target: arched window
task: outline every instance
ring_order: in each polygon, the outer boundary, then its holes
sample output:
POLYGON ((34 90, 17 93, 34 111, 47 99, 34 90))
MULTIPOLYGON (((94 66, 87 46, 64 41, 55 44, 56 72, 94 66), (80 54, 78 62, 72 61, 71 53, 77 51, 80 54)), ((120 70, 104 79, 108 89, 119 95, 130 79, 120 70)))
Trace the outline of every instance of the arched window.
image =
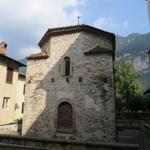
POLYGON ((66 76, 70 76, 71 72, 71 68, 70 70, 71 66, 70 61, 70 57, 65 57, 64 60, 64 75, 66 76))
POLYGON ((73 111, 72 107, 69 103, 65 102, 61 103, 58 107, 57 122, 57 129, 72 129, 73 127, 73 111))
POLYGON ((61 75, 68 77, 72 75, 73 71, 73 65, 71 61, 70 57, 66 56, 65 58, 64 56, 63 62, 60 66, 60 69, 61 75))

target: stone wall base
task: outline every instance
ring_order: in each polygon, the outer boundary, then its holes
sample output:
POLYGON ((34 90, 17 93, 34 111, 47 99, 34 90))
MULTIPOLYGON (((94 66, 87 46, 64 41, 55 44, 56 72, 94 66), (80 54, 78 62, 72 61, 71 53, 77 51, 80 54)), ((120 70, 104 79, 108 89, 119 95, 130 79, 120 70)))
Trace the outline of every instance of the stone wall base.
POLYGON ((78 141, 64 140, 49 139, 43 138, 26 137, 20 136, 16 136, 0 135, 0 149, 2 148, 6 149, 12 148, 11 150, 15 150, 15 148, 19 150, 26 149, 33 149, 58 150, 140 150, 140 149, 139 145, 133 145, 113 143, 94 143, 78 141))

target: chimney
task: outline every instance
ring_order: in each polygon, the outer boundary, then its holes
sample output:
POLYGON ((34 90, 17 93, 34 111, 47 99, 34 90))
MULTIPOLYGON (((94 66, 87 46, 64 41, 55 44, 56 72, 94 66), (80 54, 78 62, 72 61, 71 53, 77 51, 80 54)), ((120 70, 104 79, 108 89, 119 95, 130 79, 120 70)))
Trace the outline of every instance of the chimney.
POLYGON ((0 45, 0 54, 6 55, 4 54, 6 54, 7 44, 5 42, 1 42, 0 45))

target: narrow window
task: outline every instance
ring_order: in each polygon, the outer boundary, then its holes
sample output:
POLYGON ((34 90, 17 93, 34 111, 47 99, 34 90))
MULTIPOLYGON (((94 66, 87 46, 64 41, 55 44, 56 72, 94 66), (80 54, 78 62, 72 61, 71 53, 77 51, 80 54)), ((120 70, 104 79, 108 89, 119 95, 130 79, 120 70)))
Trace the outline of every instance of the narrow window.
POLYGON ((66 76, 70 76, 70 58, 69 57, 65 57, 64 60, 64 68, 65 66, 64 71, 64 75, 66 76))
POLYGON ((24 83, 23 89, 23 93, 25 96, 25 89, 26 85, 24 83))
POLYGON ((11 84, 13 81, 13 69, 8 67, 7 70, 6 82, 11 84))
POLYGON ((15 112, 18 108, 19 110, 19 106, 18 103, 15 103, 15 112))
POLYGON ((73 112, 72 107, 69 103, 65 102, 61 103, 58 107, 58 112, 57 116, 58 114, 57 118, 58 116, 57 121, 57 128, 60 129, 72 129, 73 127, 73 112))
POLYGON ((8 105, 9 97, 4 97, 3 100, 2 109, 8 109, 8 105))
POLYGON ((24 113, 24 103, 23 101, 22 106, 21 113, 24 113))

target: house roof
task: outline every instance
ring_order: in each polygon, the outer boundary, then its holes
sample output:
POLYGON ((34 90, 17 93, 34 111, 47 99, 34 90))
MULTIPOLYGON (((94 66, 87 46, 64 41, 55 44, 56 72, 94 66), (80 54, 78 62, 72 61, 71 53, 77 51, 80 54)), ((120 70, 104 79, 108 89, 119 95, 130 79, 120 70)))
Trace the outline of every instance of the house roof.
POLYGON ((40 53, 32 54, 26 58, 29 60, 35 59, 33 60, 38 59, 45 59, 49 57, 48 53, 46 52, 48 51, 42 50, 40 53))
POLYGON ((12 58, 2 54, 0 54, 0 59, 2 59, 6 60, 10 62, 16 63, 19 67, 26 67, 26 65, 12 58))
POLYGON ((42 38, 39 42, 38 44, 41 48, 43 44, 48 40, 50 36, 56 35, 67 34, 71 33, 84 31, 88 32, 92 32, 92 33, 100 35, 108 38, 112 40, 113 42, 113 49, 115 49, 115 35, 112 33, 105 31, 102 30, 91 26, 82 24, 83 25, 68 26, 64 27, 52 28, 48 29, 42 38))

